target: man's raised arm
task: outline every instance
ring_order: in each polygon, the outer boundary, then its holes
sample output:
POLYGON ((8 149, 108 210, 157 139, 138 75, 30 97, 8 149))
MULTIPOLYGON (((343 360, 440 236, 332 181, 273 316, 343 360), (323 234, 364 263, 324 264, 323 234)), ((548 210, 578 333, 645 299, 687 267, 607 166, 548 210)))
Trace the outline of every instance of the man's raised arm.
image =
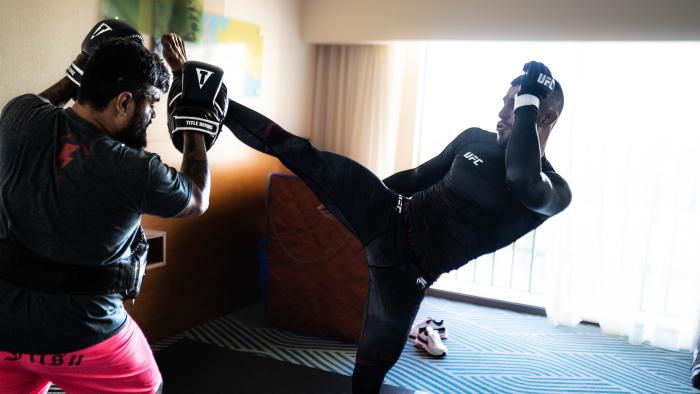
POLYGON ((540 102, 549 96, 554 89, 555 82, 546 66, 536 62, 530 62, 525 69, 526 73, 523 77, 521 84, 521 89, 515 101, 515 121, 506 152, 506 182, 512 193, 522 204, 531 210, 544 215, 552 216, 560 212, 568 206, 571 200, 571 192, 565 180, 555 173, 542 171, 540 145, 537 129, 537 119, 540 102))
POLYGON ((190 180, 192 185, 192 196, 187 207, 177 216, 181 217, 201 215, 208 209, 211 184, 207 153, 218 137, 227 109, 228 101, 226 89, 223 83, 223 70, 215 66, 201 62, 187 61, 185 45, 181 38, 175 34, 164 34, 162 40, 164 49, 163 56, 173 71, 174 79, 168 95, 168 127, 173 144, 183 155, 180 172, 190 180))

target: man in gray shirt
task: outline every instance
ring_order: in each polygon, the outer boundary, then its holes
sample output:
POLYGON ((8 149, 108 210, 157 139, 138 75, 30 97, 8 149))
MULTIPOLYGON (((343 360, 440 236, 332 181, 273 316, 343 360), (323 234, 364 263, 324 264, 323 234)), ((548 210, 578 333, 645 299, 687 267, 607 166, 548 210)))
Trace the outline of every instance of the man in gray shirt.
MULTIPOLYGON (((129 273, 140 282, 143 263, 135 274, 127 269, 109 271, 122 262, 144 257, 146 247, 140 224, 143 213, 172 218, 202 215, 208 207, 210 184, 204 135, 186 129, 183 133, 183 159, 180 171, 166 165, 157 155, 146 151, 146 129, 155 117, 154 105, 169 88, 170 74, 160 59, 144 47, 139 34, 118 21, 102 21, 91 30, 83 44, 82 62, 74 74, 78 81, 70 75, 39 95, 28 94, 17 97, 6 104, 0 116, 0 242, 3 250, 19 251, 21 258, 10 259, 13 254, 0 254, 0 392, 46 392, 52 381, 68 391, 113 392, 128 389, 135 393, 152 393, 160 390, 162 379, 143 334, 124 309, 122 300, 134 297, 138 289, 106 291, 83 291, 93 285, 92 280, 76 281, 75 292, 65 282, 57 286, 51 275, 100 280, 106 272, 129 273), (75 83, 80 83, 75 105, 67 109, 60 108, 76 90, 75 83), (24 262, 32 267, 35 281, 27 280, 22 267, 24 262)), ((165 57, 173 56, 172 49, 166 49, 165 57)))

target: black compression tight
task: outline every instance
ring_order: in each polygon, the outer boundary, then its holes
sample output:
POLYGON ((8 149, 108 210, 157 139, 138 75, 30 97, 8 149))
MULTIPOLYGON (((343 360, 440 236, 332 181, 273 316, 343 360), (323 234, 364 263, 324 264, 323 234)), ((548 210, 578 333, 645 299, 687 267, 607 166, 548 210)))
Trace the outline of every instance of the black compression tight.
POLYGON ((414 263, 415 259, 408 244, 406 227, 397 209, 398 195, 389 189, 368 169, 346 157, 318 150, 306 140, 287 132, 265 117, 231 100, 225 124, 237 138, 253 148, 276 157, 305 183, 343 225, 356 235, 365 248, 369 266, 369 290, 362 331, 352 380, 353 394, 378 393, 386 374, 397 361, 404 346, 410 329, 424 295, 423 287, 416 282, 421 275, 414 263))

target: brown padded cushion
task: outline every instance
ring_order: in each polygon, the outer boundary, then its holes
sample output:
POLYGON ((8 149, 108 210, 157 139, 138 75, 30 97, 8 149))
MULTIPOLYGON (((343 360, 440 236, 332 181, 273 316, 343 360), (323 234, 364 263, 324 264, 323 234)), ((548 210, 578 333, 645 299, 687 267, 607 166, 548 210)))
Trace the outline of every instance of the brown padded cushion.
POLYGON ((366 257, 360 242, 335 219, 324 216, 319 210, 320 202, 298 177, 289 175, 271 174, 269 184, 267 208, 268 212, 268 281, 266 315, 269 322, 278 327, 298 332, 336 339, 358 342, 367 293, 368 277, 366 257))

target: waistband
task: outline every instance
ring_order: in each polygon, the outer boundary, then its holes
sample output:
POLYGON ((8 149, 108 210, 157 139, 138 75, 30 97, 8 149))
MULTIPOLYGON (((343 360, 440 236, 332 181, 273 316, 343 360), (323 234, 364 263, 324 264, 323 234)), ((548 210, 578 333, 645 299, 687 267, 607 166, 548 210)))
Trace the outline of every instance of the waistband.
POLYGON ((126 299, 135 299, 139 292, 146 265, 146 259, 148 248, 147 240, 141 228, 131 245, 131 254, 116 261, 106 266, 82 266, 56 262, 35 254, 21 245, 5 241, 0 241, 0 278, 27 288, 54 293, 80 295, 95 295, 119 293, 126 299))

